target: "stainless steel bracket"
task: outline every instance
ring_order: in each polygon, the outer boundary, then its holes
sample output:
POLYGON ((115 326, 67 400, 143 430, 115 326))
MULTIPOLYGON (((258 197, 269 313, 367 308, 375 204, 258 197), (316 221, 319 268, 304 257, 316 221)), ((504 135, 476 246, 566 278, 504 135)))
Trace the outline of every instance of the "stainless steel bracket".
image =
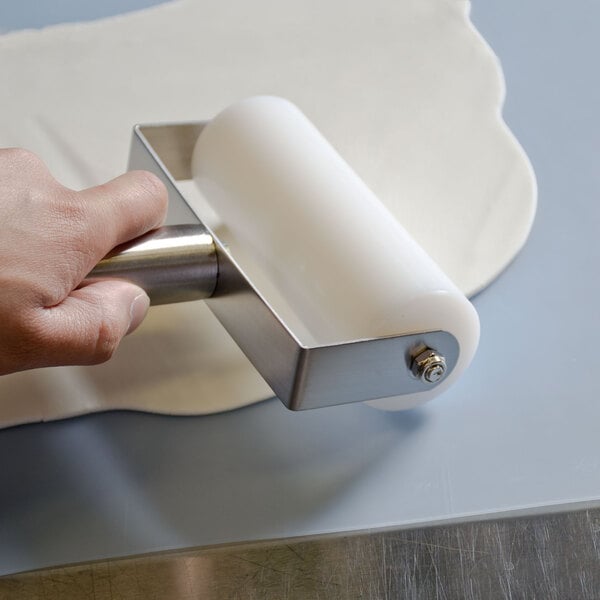
MULTIPOLYGON (((162 265, 172 269, 173 277, 158 276, 159 301, 177 301, 193 297, 205 298, 210 309, 284 404, 293 411, 402 395, 430 390, 440 383, 443 377, 433 380, 415 375, 414 359, 425 349, 433 349, 445 359, 445 377, 455 368, 459 354, 458 342, 450 333, 441 331, 419 332, 404 332, 377 339, 348 340, 335 345, 308 347, 302 344, 248 277, 212 231, 201 222, 201 218, 187 202, 177 183, 191 178, 191 157, 195 143, 206 122, 191 122, 178 124, 138 125, 134 127, 129 162, 129 169, 144 169, 154 172, 166 184, 170 202, 167 224, 196 226, 193 233, 204 237, 195 250, 189 248, 182 254, 166 249, 162 256, 168 258, 162 265), (201 266, 196 271, 181 267, 183 261, 201 266), (170 295, 165 286, 179 286, 181 290, 170 295)), ((151 253, 146 255, 136 254, 129 264, 143 280, 161 258, 151 253)), ((111 276, 106 271, 99 276, 111 276)))

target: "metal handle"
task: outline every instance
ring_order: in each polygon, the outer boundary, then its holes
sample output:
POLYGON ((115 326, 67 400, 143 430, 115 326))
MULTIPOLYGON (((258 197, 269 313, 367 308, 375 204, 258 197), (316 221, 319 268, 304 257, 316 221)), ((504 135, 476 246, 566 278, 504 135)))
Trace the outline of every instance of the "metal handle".
POLYGON ((153 305, 172 303, 208 298, 214 293, 218 272, 217 256, 212 236, 206 232, 202 225, 186 225, 164 226, 116 248, 97 264, 87 277, 86 281, 111 278, 125 279, 138 285, 146 291, 153 305))

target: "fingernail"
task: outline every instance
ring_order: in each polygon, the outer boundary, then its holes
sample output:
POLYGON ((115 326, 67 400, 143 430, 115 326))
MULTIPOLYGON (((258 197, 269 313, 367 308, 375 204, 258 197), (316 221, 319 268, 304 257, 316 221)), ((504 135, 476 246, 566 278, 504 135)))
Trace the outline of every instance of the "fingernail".
POLYGON ((128 334, 132 332, 140 325, 147 313, 150 304, 150 300, 146 293, 142 293, 135 297, 130 306, 130 324, 126 334, 128 334))

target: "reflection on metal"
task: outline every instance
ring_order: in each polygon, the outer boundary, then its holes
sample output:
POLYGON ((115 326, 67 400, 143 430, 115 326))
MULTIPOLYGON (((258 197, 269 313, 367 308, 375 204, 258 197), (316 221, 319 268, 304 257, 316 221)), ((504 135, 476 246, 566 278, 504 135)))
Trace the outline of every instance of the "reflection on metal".
POLYGON ((116 248, 97 265, 87 277, 87 281, 105 278, 116 278, 125 279, 138 285, 146 291, 153 305, 204 299, 212 295, 216 286, 218 271, 216 253, 212 238, 201 225, 183 225, 162 227, 116 248))
POLYGON ((0 579, 0 600, 42 599, 53 600, 89 599, 94 600, 125 599, 216 600, 238 598, 246 600, 295 600, 318 599, 336 600, 415 599, 526 599, 530 598, 596 600, 600 595, 600 508, 578 512, 435 527, 300 541, 289 540, 259 545, 243 545, 100 562, 33 572, 0 579))
POLYGON ((446 369, 446 361, 444 356, 432 348, 424 348, 426 349, 416 351, 418 352, 412 361, 411 368, 413 375, 422 381, 430 384, 437 383, 442 380, 445 375, 446 369))

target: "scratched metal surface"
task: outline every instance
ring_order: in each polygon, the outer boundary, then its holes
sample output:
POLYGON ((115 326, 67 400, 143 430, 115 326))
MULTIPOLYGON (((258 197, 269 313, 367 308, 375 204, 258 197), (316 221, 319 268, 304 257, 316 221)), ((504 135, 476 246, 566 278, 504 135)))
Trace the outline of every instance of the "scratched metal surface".
POLYGON ((511 519, 296 542, 291 541, 257 546, 241 546, 94 563, 0 578, 0 600, 163 600, 221 599, 274 600, 431 599, 447 600, 457 598, 468 600, 495 599, 562 600, 567 599, 590 600, 600 598, 600 509, 527 518, 511 519))

